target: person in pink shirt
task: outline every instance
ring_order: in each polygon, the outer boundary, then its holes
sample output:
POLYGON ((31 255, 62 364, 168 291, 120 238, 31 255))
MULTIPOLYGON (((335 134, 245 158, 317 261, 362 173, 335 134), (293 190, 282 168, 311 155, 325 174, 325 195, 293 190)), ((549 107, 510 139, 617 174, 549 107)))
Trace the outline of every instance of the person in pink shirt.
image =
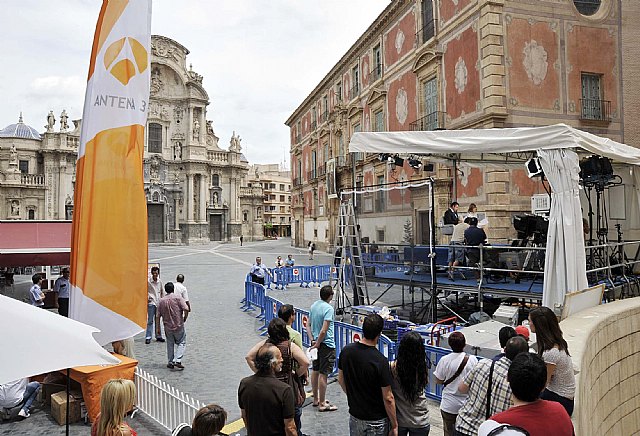
POLYGON ((184 368, 182 361, 186 347, 186 334, 184 324, 187 319, 189 312, 189 308, 183 298, 174 292, 174 285, 171 281, 164 285, 165 296, 160 299, 158 310, 163 322, 165 330, 168 360, 167 368, 182 371, 184 368))

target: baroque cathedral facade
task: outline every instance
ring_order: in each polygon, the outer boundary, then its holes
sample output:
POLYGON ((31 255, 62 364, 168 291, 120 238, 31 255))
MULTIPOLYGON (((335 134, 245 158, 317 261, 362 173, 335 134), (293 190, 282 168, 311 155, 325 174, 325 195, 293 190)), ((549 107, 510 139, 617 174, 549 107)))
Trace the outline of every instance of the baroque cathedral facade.
MULTIPOLYGON (((187 67, 186 58, 189 52, 184 46, 166 37, 153 35, 152 40, 151 79, 149 111, 145 138, 144 161, 144 184, 147 201, 149 242, 197 243, 211 241, 228 241, 243 235, 246 241, 263 239, 263 186, 248 182, 249 163, 242 153, 241 138, 234 133, 227 148, 222 148, 207 117, 208 95, 202 84, 203 77, 187 67)), ((21 114, 18 122, 0 130, 0 219, 64 220, 72 217, 75 168, 81 121, 73 120, 73 128, 69 127, 67 114, 63 110, 58 123, 52 111, 48 114, 44 134, 24 123, 21 114)))

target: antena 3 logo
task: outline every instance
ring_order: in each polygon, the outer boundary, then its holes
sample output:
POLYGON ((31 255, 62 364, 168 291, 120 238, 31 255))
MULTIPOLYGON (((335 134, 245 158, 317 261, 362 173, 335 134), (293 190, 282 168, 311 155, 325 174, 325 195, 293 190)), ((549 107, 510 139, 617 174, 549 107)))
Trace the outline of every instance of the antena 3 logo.
POLYGON ((130 37, 123 37, 110 45, 106 50, 104 56, 104 65, 107 71, 125 86, 126 86, 133 77, 144 72, 148 67, 148 54, 144 46, 134 38, 130 37), (133 59, 128 59, 126 50, 123 50, 127 42, 133 55, 133 59))

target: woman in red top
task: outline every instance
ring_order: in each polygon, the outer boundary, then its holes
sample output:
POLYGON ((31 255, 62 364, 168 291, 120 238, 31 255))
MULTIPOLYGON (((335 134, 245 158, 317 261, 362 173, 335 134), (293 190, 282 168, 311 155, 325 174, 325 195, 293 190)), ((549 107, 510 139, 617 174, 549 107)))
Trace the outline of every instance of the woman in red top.
POLYGON ((136 396, 135 385, 131 380, 121 379, 115 379, 108 381, 103 388, 101 394, 101 411, 96 420, 92 426, 91 436, 137 436, 137 434, 124 420, 125 414, 133 408, 136 396))

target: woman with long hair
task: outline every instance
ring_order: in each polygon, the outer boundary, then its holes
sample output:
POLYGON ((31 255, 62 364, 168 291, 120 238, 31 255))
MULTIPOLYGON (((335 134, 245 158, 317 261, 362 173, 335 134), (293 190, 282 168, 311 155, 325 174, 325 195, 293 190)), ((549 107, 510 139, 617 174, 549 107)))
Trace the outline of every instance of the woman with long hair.
POLYGON ((477 212, 477 205, 474 203, 470 203, 469 207, 468 208, 467 217, 478 217, 477 212))
POLYGON ((305 354, 301 348, 290 340, 290 335, 285 321, 280 318, 275 318, 270 321, 267 329, 268 339, 258 342, 249 352, 246 357, 246 361, 254 373, 258 373, 255 364, 255 359, 259 349, 268 342, 276 346, 281 352, 283 360, 282 370, 275 374, 278 379, 288 384, 290 384, 293 390, 293 396, 295 403, 295 416, 294 418, 299 435, 301 432, 301 427, 302 403, 304 400, 298 386, 295 383, 293 378, 294 374, 300 378, 302 382, 306 384, 309 362, 305 354))
POLYGON ((396 414, 398 422, 398 436, 428 436, 430 428, 427 400, 425 394, 425 390, 428 380, 428 373, 426 363, 426 355, 422 338, 417 332, 410 331, 403 336, 398 347, 396 360, 390 364, 392 379, 391 387, 395 398, 396 408, 396 414))
POLYGON ((559 402, 566 410, 570 417, 574 409, 575 379, 572 360, 569 352, 567 343, 564 339, 556 315, 549 307, 540 307, 530 311, 529 318, 531 331, 536 334, 536 338, 538 353, 544 360, 547 368, 547 386, 541 395, 542 399, 559 402))
POLYGON ((125 414, 133 408, 136 395, 135 385, 131 380, 121 379, 112 379, 105 384, 101 393, 101 399, 100 414, 93 424, 91 432, 91 436, 137 436, 137 434, 124 420, 125 414))

